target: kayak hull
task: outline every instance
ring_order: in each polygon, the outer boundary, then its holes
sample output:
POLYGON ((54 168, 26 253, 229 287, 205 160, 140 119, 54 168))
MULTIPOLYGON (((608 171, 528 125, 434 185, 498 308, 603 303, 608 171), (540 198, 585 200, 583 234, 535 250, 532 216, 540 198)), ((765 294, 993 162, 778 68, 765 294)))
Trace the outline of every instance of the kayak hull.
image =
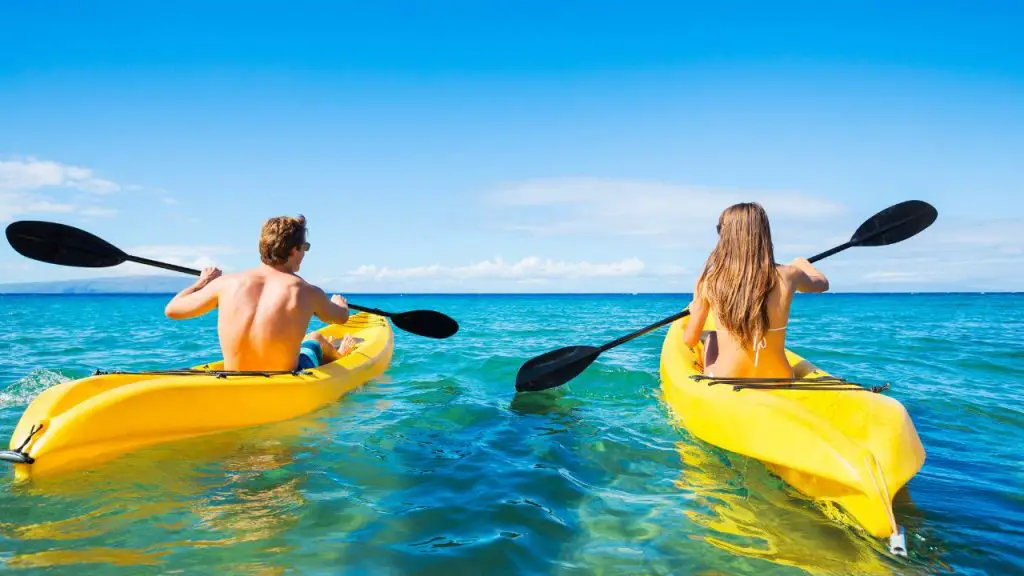
MULTIPOLYGON (((868 391, 734 389, 731 385, 695 381, 690 376, 703 374, 703 343, 690 350, 682 339, 689 317, 673 322, 663 343, 660 369, 664 399, 682 426, 698 438, 714 446, 762 461, 773 472, 798 491, 815 500, 835 503, 869 534, 878 537, 891 537, 898 530, 892 510, 892 499, 923 466, 926 454, 905 407, 893 398, 868 391)), ((827 373, 789 350, 785 352, 797 378, 828 377, 827 373)), ((714 318, 710 316, 703 330, 714 330, 714 318)))
MULTIPOLYGON (((103 374, 64 383, 51 387, 37 396, 25 411, 11 438, 10 449, 17 450, 28 440, 21 452, 29 456, 33 463, 15 464, 15 478, 22 481, 89 467, 95 464, 147 446, 229 430, 283 421, 309 413, 335 402, 349 392, 383 373, 390 363, 394 345, 391 325, 384 317, 357 313, 344 325, 329 325, 320 330, 325 335, 340 337, 348 333, 358 340, 356 348, 338 361, 296 374, 285 374, 218 377, 213 375, 103 374)), ((194 367, 201 370, 222 370, 223 362, 219 361, 194 367)))

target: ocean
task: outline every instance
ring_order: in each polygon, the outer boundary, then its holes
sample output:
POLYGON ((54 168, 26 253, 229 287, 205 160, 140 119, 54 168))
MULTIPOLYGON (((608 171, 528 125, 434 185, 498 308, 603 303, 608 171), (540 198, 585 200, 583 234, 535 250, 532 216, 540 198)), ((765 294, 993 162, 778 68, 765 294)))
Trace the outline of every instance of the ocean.
MULTIPOLYGON (((767 471, 761 463, 717 449, 692 437, 670 418, 659 387, 659 354, 666 327, 609 351, 571 384, 545 393, 515 395, 514 378, 522 362, 552 348, 576 344, 599 345, 683 309, 688 295, 351 295, 351 302, 388 310, 437 309, 459 320, 462 330, 450 340, 427 340, 396 330, 395 354, 388 372, 333 405, 295 420, 152 447, 49 481, 16 485, 6 463, 0 470, 0 573, 177 574, 703 574, 1024 574, 1024 567, 1024 294, 824 294, 797 296, 787 334, 788 347, 832 373, 864 384, 892 384, 886 393, 906 405, 928 454, 926 464, 895 501, 896 518, 907 530, 909 557, 893 558, 884 543, 841 523, 767 471)), ((5 445, 29 401, 50 386, 103 369, 135 370, 187 366, 219 358, 215 315, 176 323, 161 313, 169 295, 0 295, 0 438, 5 445)))

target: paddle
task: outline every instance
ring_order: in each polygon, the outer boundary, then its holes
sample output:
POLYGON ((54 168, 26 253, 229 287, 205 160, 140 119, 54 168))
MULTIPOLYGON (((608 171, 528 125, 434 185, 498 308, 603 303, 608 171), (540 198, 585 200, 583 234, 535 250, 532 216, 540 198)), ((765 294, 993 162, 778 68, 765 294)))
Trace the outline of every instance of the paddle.
MULTIPOLYGON (((136 256, 130 255, 102 239, 86 231, 64 224, 40 221, 17 221, 6 227, 6 236, 12 247, 23 256, 39 261, 66 266, 95 268, 115 266, 129 261, 164 269, 199 276, 201 271, 136 256)), ((454 335, 458 330, 458 323, 447 315, 431 310, 416 310, 398 313, 385 312, 375 308, 368 308, 349 303, 348 308, 390 318, 395 326, 408 332, 429 338, 444 339, 454 335)))
MULTIPOLYGON (((517 375, 516 391, 541 391, 562 385, 579 375, 602 353, 634 339, 653 330, 687 316, 690 312, 686 309, 669 317, 598 347, 588 346, 571 346, 553 350, 533 358, 522 365, 517 375)), ((848 242, 809 258, 812 263, 854 246, 883 246, 897 243, 916 235, 930 226, 937 217, 937 210, 925 201, 911 200, 891 206, 874 215, 859 227, 848 242)))

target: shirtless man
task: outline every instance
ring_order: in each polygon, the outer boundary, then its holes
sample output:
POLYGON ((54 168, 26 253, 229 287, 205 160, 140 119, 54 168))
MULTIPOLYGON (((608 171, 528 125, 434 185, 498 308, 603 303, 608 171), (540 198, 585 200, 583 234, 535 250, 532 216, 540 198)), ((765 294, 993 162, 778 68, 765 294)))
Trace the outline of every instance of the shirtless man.
POLYGON ((337 294, 329 299, 323 290, 306 282, 296 274, 309 248, 305 218, 272 217, 263 226, 259 243, 262 266, 246 271, 222 276, 218 268, 204 268, 198 281, 175 296, 166 306, 165 315, 176 320, 197 317, 219 307, 218 332, 226 370, 286 371, 311 368, 334 361, 351 351, 355 343, 347 334, 341 342, 326 338, 316 331, 305 334, 313 314, 326 323, 343 324, 350 318, 347 301, 337 294))

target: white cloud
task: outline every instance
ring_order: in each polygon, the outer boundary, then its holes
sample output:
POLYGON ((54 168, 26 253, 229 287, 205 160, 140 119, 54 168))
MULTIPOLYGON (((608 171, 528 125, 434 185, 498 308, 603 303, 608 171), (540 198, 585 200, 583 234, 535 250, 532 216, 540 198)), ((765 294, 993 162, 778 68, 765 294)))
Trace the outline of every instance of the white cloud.
POLYGON ((692 274, 694 270, 687 266, 677 265, 661 265, 652 269, 652 275, 657 276, 679 276, 692 274))
POLYGON ((213 256, 224 255, 230 255, 238 253, 237 249, 233 247, 224 245, 142 245, 130 249, 128 252, 135 255, 150 258, 189 258, 193 257, 197 254, 201 254, 213 256))
POLYGON ((935 277, 933 273, 920 270, 878 270, 867 273, 863 277, 864 280, 869 282, 884 283, 914 283, 925 282, 935 277))
POLYGON ((634 292, 652 289, 658 291, 681 286, 680 277, 688 269, 677 265, 649 265, 635 257, 603 262, 559 260, 530 256, 510 261, 498 257, 464 265, 434 264, 404 267, 392 267, 376 265, 362 265, 338 277, 310 277, 316 285, 335 286, 343 291, 430 292, 444 291, 474 293, 479 292, 532 292, 536 291, 571 292, 634 292))
POLYGON ((956 284, 965 289, 996 290, 1024 290, 1024 218, 1008 218, 968 221, 954 218, 944 222, 941 215, 933 227, 923 232, 920 237, 892 247, 865 249, 859 260, 868 260, 867 251, 886 250, 885 258, 881 253, 870 258, 872 264, 860 278, 866 283, 910 285, 917 284, 923 285, 930 284, 948 286, 956 284))
POLYGON ((6 192, 0 189, 0 222, 7 222, 13 220, 18 214, 33 213, 69 213, 75 211, 75 206, 70 204, 58 202, 42 196, 30 193, 20 192, 6 192))
POLYGON ((30 191, 50 187, 60 187, 101 194, 107 194, 121 190, 121 186, 115 182, 97 177, 91 169, 28 157, 23 160, 18 159, 5 161, 0 161, 0 190, 15 191, 30 191))
POLYGON ((530 256, 515 262, 506 262, 501 257, 463 266, 447 266, 436 264, 425 266, 398 268, 381 267, 373 265, 363 265, 348 273, 349 279, 361 279, 382 282, 433 278, 456 279, 461 280, 479 278, 516 280, 521 281, 563 278, 595 278, 639 276, 645 271, 645 264, 635 257, 615 262, 602 263, 557 261, 530 256))
POLYGON ((75 190, 86 193, 93 199, 129 188, 112 181, 97 176, 91 169, 28 157, 23 159, 0 160, 0 221, 9 221, 22 214, 45 213, 68 213, 79 212, 86 217, 103 217, 115 215, 116 210, 95 206, 82 208, 76 203, 59 200, 43 194, 42 190, 51 189, 75 190))
MULTIPOLYGON (((771 220, 777 261, 786 261, 795 256, 808 257, 846 241, 862 221, 884 207, 848 209, 838 202, 800 192, 714 189, 657 182, 590 178, 558 178, 515 183, 489 193, 488 200, 501 211, 495 216, 502 229, 537 236, 565 236, 597 242, 613 242, 647 255, 664 249, 665 259, 685 264, 669 278, 652 279, 644 284, 655 288, 680 280, 688 291, 692 280, 678 277, 695 275, 716 240, 714 226, 723 208, 741 201, 758 201, 764 206, 771 220)), ((970 221, 945 213, 939 203, 940 218, 920 236, 889 247, 854 248, 819 265, 832 279, 833 290, 1024 290, 1024 217, 980 218, 970 221)))
POLYGON ((839 215, 846 209, 840 204, 798 192, 772 191, 749 191, 690 186, 650 181, 619 180, 596 178, 558 178, 523 182, 504 187, 490 194, 490 199, 509 210, 522 212, 518 221, 505 224, 505 229, 540 235, 587 233, 642 236, 694 237, 694 233, 704 236, 713 226, 722 210, 732 204, 745 201, 759 201, 774 220, 813 220, 839 215), (703 228, 694 229, 693 222, 704 222, 703 228))
POLYGON ((850 278, 855 284, 876 285, 883 287, 899 285, 913 290, 974 290, 997 291, 1001 290, 1018 291, 1024 290, 1024 257, 1012 256, 980 259, 934 258, 913 258, 889 259, 872 267, 863 266, 867 270, 858 278, 850 278))
POLYGON ((955 247, 980 257, 999 255, 1024 255, 1024 218, 1000 218, 991 220, 954 222, 949 226, 940 228, 932 241, 948 248, 955 247))

